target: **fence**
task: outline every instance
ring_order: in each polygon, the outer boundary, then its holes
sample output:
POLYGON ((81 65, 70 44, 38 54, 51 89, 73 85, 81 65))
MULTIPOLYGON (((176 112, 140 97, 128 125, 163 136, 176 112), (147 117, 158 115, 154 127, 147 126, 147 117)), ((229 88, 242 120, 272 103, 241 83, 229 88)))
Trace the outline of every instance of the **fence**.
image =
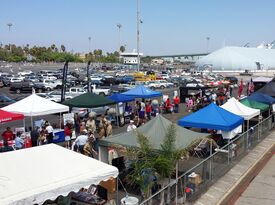
POLYGON ((171 179, 169 183, 157 192, 153 193, 151 197, 147 199, 140 203, 140 205, 169 204, 173 201, 177 203, 192 202, 199 198, 199 196, 203 193, 213 184, 236 164, 254 147, 268 135, 270 130, 275 127, 274 114, 269 116, 233 140, 229 142, 224 146, 208 157, 195 166, 190 169, 181 175, 174 178, 176 179, 171 179))

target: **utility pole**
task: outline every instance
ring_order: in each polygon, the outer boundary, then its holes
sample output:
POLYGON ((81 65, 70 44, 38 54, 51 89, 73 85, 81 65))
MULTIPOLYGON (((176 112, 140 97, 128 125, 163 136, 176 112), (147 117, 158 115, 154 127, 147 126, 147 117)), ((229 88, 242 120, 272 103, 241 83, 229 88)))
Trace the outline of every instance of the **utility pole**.
POLYGON ((139 37, 140 38, 139 34, 140 36, 139 29, 140 22, 139 9, 139 0, 137 0, 137 72, 139 72, 140 66, 140 61, 139 46, 139 39, 140 41, 139 37))
POLYGON ((91 51, 91 37, 88 37, 89 43, 89 54, 91 51))
POLYGON ((121 40, 121 28, 122 26, 119 22, 117 25, 119 33, 119 41, 118 44, 119 42, 118 48, 119 53, 120 52, 121 40))
MULTIPOLYGON (((12 23, 8 23, 7 25, 9 28, 9 34, 11 31, 11 27, 14 25, 12 23)), ((9 43, 10 51, 11 53, 11 42, 9 43)))

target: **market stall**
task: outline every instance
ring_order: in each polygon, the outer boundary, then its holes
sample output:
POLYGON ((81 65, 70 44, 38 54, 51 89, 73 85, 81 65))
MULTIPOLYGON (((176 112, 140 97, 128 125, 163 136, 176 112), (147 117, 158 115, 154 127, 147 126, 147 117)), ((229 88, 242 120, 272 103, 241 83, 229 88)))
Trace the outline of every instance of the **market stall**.
POLYGON ((242 123, 244 122, 244 118, 234 114, 218 106, 214 103, 211 103, 211 104, 203 108, 198 111, 184 117, 177 121, 180 126, 188 127, 201 128, 207 129, 220 130, 223 132, 222 135, 224 139, 231 139, 242 130, 241 127, 242 123))
POLYGON ((101 181, 105 181, 111 178, 116 178, 118 174, 117 168, 106 164, 94 159, 53 144, 41 146, 6 153, 1 153, 0 164, 5 165, 0 168, 1 183, 0 187, 5 189, 0 189, 0 205, 18 205, 43 204, 47 199, 55 200, 59 195, 66 196, 71 192, 77 192, 82 188, 88 188, 91 184, 98 185, 101 181))
POLYGON ((121 94, 135 98, 151 98, 158 97, 162 96, 162 93, 158 91, 155 91, 145 87, 146 86, 140 85, 132 89, 121 94))
MULTIPOLYGON (((31 119, 31 126, 34 126, 33 119, 33 117, 53 114, 60 113, 60 128, 61 126, 61 113, 69 111, 69 107, 52 101, 41 97, 37 95, 35 93, 19 101, 7 106, 2 108, 3 110, 16 113, 22 114, 26 117, 30 117, 31 119)), ((54 130, 54 133, 60 133, 60 129, 56 130, 54 130)))

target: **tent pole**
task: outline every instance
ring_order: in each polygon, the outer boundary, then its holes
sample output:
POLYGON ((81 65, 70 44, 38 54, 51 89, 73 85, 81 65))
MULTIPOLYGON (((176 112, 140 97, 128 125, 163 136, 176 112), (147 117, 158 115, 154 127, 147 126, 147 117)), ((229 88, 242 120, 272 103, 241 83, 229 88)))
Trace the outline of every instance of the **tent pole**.
POLYGON ((61 123, 62 125, 61 118, 61 112, 59 113, 60 115, 60 130, 61 128, 61 123))
POLYGON ((116 113, 117 123, 117 127, 119 127, 119 116, 118 103, 116 105, 116 113))
POLYGON ((249 147, 249 140, 250 142, 249 137, 249 120, 247 120, 247 150, 249 147))
POLYGON ((33 119, 31 115, 31 126, 33 129, 33 119))
POLYGON ((23 120, 23 125, 24 129, 26 129, 25 118, 23 120))

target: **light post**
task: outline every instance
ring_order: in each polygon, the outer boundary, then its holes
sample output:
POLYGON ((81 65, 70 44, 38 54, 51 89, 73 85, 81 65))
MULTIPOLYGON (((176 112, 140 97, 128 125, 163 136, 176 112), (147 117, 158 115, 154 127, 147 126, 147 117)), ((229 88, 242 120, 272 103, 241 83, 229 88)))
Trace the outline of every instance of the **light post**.
MULTIPOLYGON (((11 27, 14 25, 12 23, 8 23, 7 25, 9 28, 9 34, 11 31, 11 27)), ((10 51, 11 53, 11 43, 9 43, 10 51)))
POLYGON ((206 37, 207 42, 206 49, 207 55, 209 51, 209 45, 210 37, 206 37))
POLYGON ((119 40, 118 44, 119 42, 118 49, 120 52, 121 40, 121 28, 122 26, 119 22, 117 25, 119 33, 119 40))
POLYGON ((89 43, 89 54, 91 51, 91 37, 88 37, 89 43))
POLYGON ((140 41, 139 36, 139 26, 140 22, 139 11, 139 0, 137 0, 137 71, 139 72, 140 65, 140 61, 139 46, 139 39, 140 41))

